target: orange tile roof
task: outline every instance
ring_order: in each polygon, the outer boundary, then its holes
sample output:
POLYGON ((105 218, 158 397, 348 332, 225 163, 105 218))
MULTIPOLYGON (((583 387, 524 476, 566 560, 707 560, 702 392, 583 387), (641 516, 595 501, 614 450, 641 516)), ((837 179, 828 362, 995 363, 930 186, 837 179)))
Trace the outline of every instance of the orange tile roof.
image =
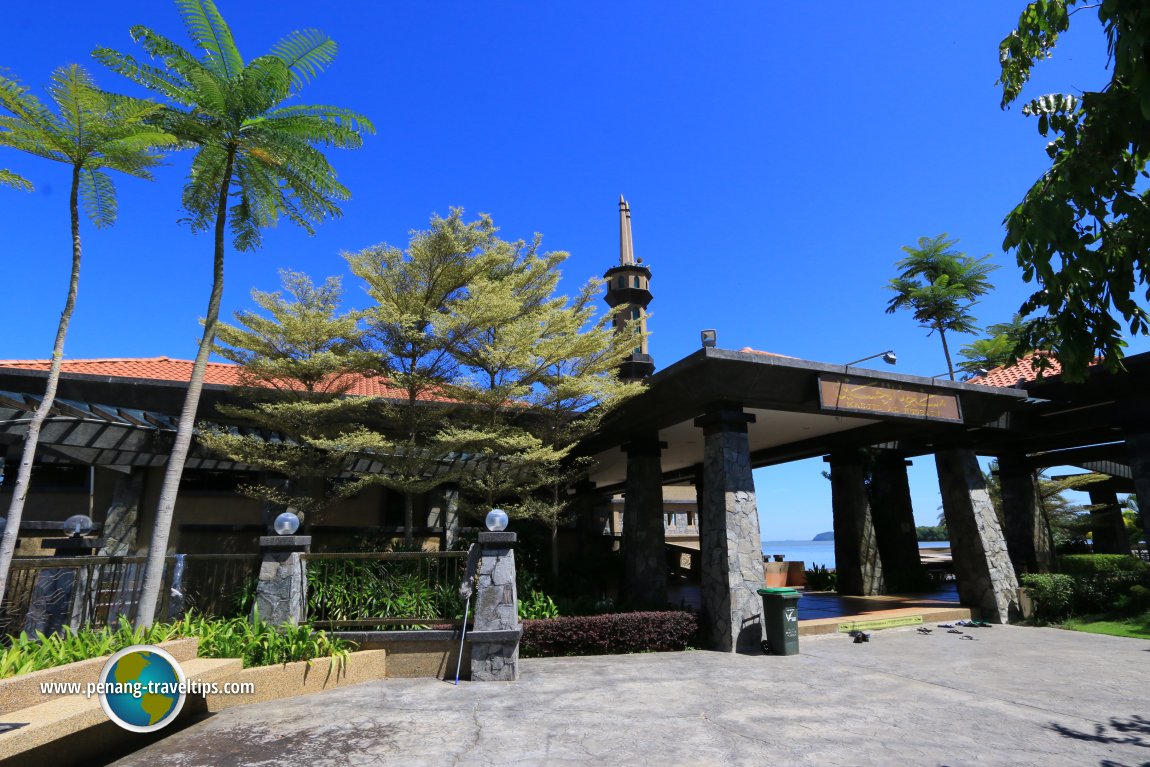
MULTIPOLYGON (((61 372, 75 374, 151 380, 185 382, 190 380, 193 362, 189 360, 178 360, 165 357, 151 358, 119 358, 84 360, 64 360, 61 372)), ((346 377, 340 382, 352 384, 346 393, 350 395, 395 398, 403 396, 401 391, 388 385, 386 379, 355 374, 346 377)), ((244 384, 241 367, 231 363, 208 362, 204 383, 237 387, 244 384)), ((48 370, 51 365, 49 360, 0 360, 0 368, 31 370, 48 370)), ((446 397, 431 395, 420 398, 439 401, 450 401, 446 397)), ((272 388, 270 384, 256 383, 267 388, 272 388)))
MULTIPOLYGON (((1059 360, 1048 352, 1035 352, 1020 360, 1013 365, 996 367, 985 375, 972 378, 965 383, 1009 388, 1015 386, 1020 380, 1028 382, 1054 377, 1061 374, 1061 366, 1059 360), (1046 367, 1040 371, 1034 367, 1034 359, 1040 355, 1046 359, 1046 367)), ((1099 360, 1091 361, 1091 366, 1098 364, 1099 360)))

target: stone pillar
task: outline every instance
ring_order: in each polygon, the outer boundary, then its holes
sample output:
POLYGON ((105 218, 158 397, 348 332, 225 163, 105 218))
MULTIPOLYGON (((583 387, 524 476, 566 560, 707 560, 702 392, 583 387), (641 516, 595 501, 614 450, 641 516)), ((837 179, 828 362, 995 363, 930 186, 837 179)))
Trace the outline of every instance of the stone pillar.
POLYGON ((272 535, 259 538, 263 558, 259 573, 255 597, 255 607, 262 621, 278 625, 286 621, 296 624, 306 619, 307 593, 306 562, 300 555, 310 549, 311 536, 288 536, 272 535))
POLYGON ((656 435, 646 435, 623 446, 627 456, 627 467, 623 519, 624 592, 628 603, 660 608, 666 603, 666 562, 660 453, 665 444, 659 442, 656 435))
POLYGON ((951 540, 953 563, 960 599, 963 605, 979 610, 982 620, 1003 623, 1019 616, 1018 583, 1002 531, 975 454, 967 449, 949 449, 937 453, 935 457, 945 516, 951 540))
POLYGON ((1002 454, 997 457, 999 482, 1001 490, 1003 525, 1009 555, 1017 574, 1051 572, 1055 561, 1052 538, 1046 517, 1038 503, 1034 482, 1034 475, 1021 454, 1002 454))
POLYGON ((481 548, 477 571, 477 585, 473 629, 467 636, 471 643, 471 681, 514 681, 518 679, 519 640, 521 633, 517 612, 516 571, 513 547, 517 534, 509 532, 480 532, 477 545, 481 548))
POLYGON ((925 582, 919 551, 919 546, 906 467, 912 464, 899 452, 888 450, 875 450, 871 496, 872 502, 871 515, 883 570, 883 578, 888 591, 897 592, 918 590, 925 582))
POLYGON ((704 430, 704 456, 701 506, 699 510, 702 595, 704 613, 704 631, 713 650, 760 653, 762 638, 762 602, 757 590, 765 585, 759 523, 746 427, 755 417, 743 412, 741 406, 723 403, 714 405, 693 423, 704 430))
POLYGON ((143 490, 145 470, 133 468, 125 472, 116 471, 111 501, 105 515, 102 533, 106 543, 98 553, 105 556, 126 556, 134 552, 137 547, 139 505, 143 490))
POLYGON ((831 466, 832 504, 834 524, 837 590, 840 595, 871 596, 884 593, 883 570, 865 480, 863 457, 858 450, 844 450, 830 455, 827 459, 831 466))
POLYGON ((454 486, 449 485, 438 488, 432 492, 429 505, 427 524, 433 528, 439 528, 443 530, 441 544, 443 550, 451 550, 458 539, 459 529, 459 489, 454 486))
POLYGON ((1091 505, 1095 507, 1090 510, 1093 547, 1095 553, 1131 555, 1131 546, 1116 491, 1106 487, 1095 489, 1087 487, 1091 505))
POLYGON ((1135 491, 1143 527, 1143 538, 1150 547, 1150 429, 1126 434, 1127 451, 1135 487, 1135 491))

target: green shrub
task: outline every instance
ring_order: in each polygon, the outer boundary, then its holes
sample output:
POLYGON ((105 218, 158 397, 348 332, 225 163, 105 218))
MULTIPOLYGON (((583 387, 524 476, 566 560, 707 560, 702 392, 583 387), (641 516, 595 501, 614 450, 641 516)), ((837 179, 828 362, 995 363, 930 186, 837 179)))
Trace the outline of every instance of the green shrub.
POLYGON ((1135 584, 1130 589, 1128 593, 1120 598, 1116 604, 1116 612, 1127 614, 1135 614, 1150 611, 1150 588, 1139 584, 1135 584))
POLYGON ((1023 585, 1030 590, 1035 601, 1036 617, 1043 621, 1057 622, 1071 615, 1075 600, 1075 580, 1072 576, 1064 574, 1024 574, 1022 578, 1023 585))
POLYGON ((1140 577, 1150 575, 1150 563, 1129 555, 1115 554, 1074 554, 1062 556, 1059 560, 1059 570, 1064 574, 1084 576, 1112 576, 1132 575, 1140 577))
POLYGON ((560 613, 554 601, 542 591, 534 590, 526 597, 518 599, 518 615, 521 620, 549 619, 559 617, 560 613))
POLYGON ((180 636, 173 625, 155 624, 147 629, 134 629, 126 619, 121 618, 117 628, 83 629, 78 632, 66 626, 62 633, 45 635, 40 631, 30 638, 25 631, 12 638, 9 646, 0 653, 0 679, 30 672, 115 653, 121 649, 137 644, 155 644, 180 636))
POLYGON ((274 626, 257 618, 211 619, 196 615, 189 615, 173 624, 157 623, 147 629, 133 629, 127 620, 122 618, 118 628, 84 629, 77 631, 67 628, 60 634, 29 636, 22 631, 0 655, 0 678, 7 677, 108 655, 135 644, 155 644, 172 639, 188 637, 199 638, 199 657, 222 658, 241 658, 245 667, 279 664, 328 656, 340 666, 346 663, 353 645, 304 625, 285 624, 274 626))
POLYGON ((547 620, 524 621, 520 652, 525 657, 619 654, 656 651, 674 651, 686 649, 694 639, 698 628, 694 613, 679 611, 640 612, 605 615, 564 617, 547 620))
POLYGON ((811 569, 805 570, 806 584, 805 589, 808 591, 835 591, 837 586, 837 574, 834 570, 829 570, 823 565, 816 565, 811 569))

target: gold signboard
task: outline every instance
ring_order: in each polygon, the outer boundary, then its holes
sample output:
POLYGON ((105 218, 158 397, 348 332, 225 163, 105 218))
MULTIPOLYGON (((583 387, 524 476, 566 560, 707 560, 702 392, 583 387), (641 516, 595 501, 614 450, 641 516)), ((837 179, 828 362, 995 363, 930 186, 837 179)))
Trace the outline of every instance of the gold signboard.
POLYGON ((819 377, 820 402, 822 409, 848 411, 863 414, 878 414, 956 422, 963 422, 957 394, 945 393, 893 382, 869 380, 865 383, 846 377, 819 377))

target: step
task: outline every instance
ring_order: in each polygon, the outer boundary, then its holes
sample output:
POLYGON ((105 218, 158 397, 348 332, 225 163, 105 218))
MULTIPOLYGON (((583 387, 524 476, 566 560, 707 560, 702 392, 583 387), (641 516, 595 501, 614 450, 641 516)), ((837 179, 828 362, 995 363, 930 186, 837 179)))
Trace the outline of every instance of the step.
POLYGON ((841 616, 799 620, 799 636, 811 636, 838 633, 844 630, 849 631, 851 627, 856 626, 868 631, 890 628, 918 625, 918 621, 912 622, 916 618, 922 619, 920 624, 930 626, 936 623, 971 619, 971 612, 969 608, 956 605, 950 607, 912 607, 873 611, 851 616, 841 616), (875 621, 892 621, 897 625, 867 627, 866 623, 875 621))
MULTIPOLYGON (((65 695, 42 703, 0 715, 0 723, 21 724, 19 728, 0 734, 0 760, 4 760, 57 740, 109 722, 96 696, 89 698, 83 695, 65 695)), ((180 662, 188 680, 208 683, 225 681, 242 670, 242 661, 238 659, 218 659, 197 658, 180 662)), ((80 752, 84 747, 77 742, 76 749, 80 752)))

